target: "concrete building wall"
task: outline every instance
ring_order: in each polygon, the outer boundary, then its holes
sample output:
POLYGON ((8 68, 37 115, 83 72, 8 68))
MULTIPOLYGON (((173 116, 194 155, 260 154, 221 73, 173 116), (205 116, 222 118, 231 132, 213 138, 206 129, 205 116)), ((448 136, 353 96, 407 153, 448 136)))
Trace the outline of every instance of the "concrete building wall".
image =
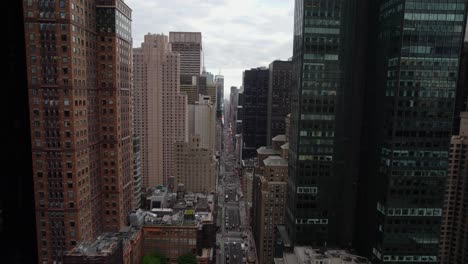
POLYGON ((204 148, 208 148, 214 152, 215 142, 216 111, 215 106, 211 100, 208 96, 199 96, 198 103, 194 107, 193 112, 194 110, 194 128, 193 135, 200 135, 200 146, 204 148))
POLYGON ((136 112, 135 126, 142 141, 142 165, 143 187, 155 186, 159 184, 167 184, 167 178, 173 175, 173 143, 177 141, 187 141, 188 135, 188 121, 187 94, 181 94, 179 86, 180 64, 179 54, 171 51, 167 36, 156 34, 147 34, 141 48, 141 55, 134 59, 134 67, 141 71, 135 70, 135 79, 140 81, 135 83, 135 90, 142 90, 137 95, 142 96, 136 102, 142 104, 135 107, 142 112, 136 112))
POLYGON ((273 258, 275 238, 275 229, 276 225, 281 225, 285 224, 285 211, 287 191, 288 165, 287 161, 280 157, 272 156, 264 160, 263 175, 256 175, 254 182, 253 217, 253 232, 256 244, 259 263, 269 264, 273 263, 273 258))
POLYGON ((174 186, 178 186, 178 184, 184 184, 186 191, 191 192, 209 193, 216 190, 216 162, 213 157, 211 150, 200 145, 201 141, 199 136, 191 136, 189 142, 177 142, 174 144, 175 148, 174 157, 174 168, 175 182, 174 186))
POLYGON ((180 54, 180 66, 181 64, 180 73, 181 75, 185 75, 196 76, 200 75, 202 67, 202 37, 200 32, 169 32, 169 40, 171 44, 173 51, 180 54))

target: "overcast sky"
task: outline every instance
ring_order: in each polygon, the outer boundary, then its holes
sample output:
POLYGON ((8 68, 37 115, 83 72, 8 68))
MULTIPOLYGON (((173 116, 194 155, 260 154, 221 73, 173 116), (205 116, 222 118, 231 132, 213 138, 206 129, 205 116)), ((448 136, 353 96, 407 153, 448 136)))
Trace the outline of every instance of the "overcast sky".
POLYGON ((202 38, 205 57, 205 65, 208 71, 216 75, 220 72, 225 78, 225 97, 227 97, 231 86, 239 87, 242 83, 242 72, 253 67, 266 66, 275 59, 286 60, 292 56, 293 22, 293 14, 294 0, 126 0, 126 2, 133 11, 132 16, 133 47, 140 47, 146 33, 163 33, 167 35, 169 31, 189 31, 202 32, 202 38))

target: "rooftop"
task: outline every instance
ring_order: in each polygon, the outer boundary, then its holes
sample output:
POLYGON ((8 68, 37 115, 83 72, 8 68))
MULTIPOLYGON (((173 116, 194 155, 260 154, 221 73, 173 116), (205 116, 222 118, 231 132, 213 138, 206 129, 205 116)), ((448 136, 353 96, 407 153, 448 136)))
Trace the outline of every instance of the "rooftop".
POLYGON ((343 264, 366 264, 370 263, 366 258, 354 255, 345 250, 334 249, 314 249, 310 247, 294 247, 294 253, 286 253, 283 258, 285 264, 315 264, 317 260, 328 260, 327 264, 328 263, 332 264, 336 263, 343 264))
POLYGON ((257 152, 258 154, 273 155, 278 155, 280 154, 279 151, 273 149, 272 147, 268 146, 263 146, 259 148, 258 147, 257 152))
POLYGON ((289 149, 289 143, 289 142, 282 145, 281 146, 282 149, 289 149))
POLYGON ((92 242, 81 242, 71 250, 65 253, 69 255, 99 256, 106 256, 112 254, 119 246, 119 242, 123 240, 131 239, 139 230, 135 228, 131 227, 124 227, 121 232, 115 233, 104 233, 98 237, 92 242))
POLYGON ((245 160, 242 160, 242 167, 254 167, 255 165, 256 159, 249 159, 245 160))
POLYGON ((266 167, 267 166, 288 166, 288 161, 285 159, 279 156, 270 156, 263 161, 266 167))
POLYGON ((282 135, 278 135, 272 138, 273 141, 284 141, 282 142, 286 141, 286 136, 281 134, 282 135))

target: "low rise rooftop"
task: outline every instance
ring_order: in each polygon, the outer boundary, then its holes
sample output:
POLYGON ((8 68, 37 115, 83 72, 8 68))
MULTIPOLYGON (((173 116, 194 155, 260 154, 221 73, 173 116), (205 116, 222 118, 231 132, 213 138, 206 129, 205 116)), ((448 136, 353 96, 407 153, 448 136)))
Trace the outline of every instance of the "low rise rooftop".
POLYGON ((267 166, 288 166, 288 161, 285 159, 279 156, 270 156, 264 160, 263 161, 266 167, 267 166))
POLYGON ((318 263, 337 264, 369 264, 370 262, 365 258, 360 256, 354 255, 345 250, 335 249, 314 249, 310 247, 294 247, 294 253, 284 253, 283 258, 284 264, 314 264, 318 263))
POLYGON ((278 155, 280 154, 279 151, 276 150, 269 146, 263 146, 259 148, 258 147, 257 152, 258 154, 267 155, 278 155))

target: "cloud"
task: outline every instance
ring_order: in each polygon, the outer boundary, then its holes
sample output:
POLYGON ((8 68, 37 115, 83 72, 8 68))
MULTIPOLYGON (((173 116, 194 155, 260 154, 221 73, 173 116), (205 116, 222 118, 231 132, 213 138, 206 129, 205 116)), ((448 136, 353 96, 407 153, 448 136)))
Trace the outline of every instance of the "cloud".
POLYGON ((202 31, 203 45, 205 56, 205 65, 208 71, 216 75, 220 71, 225 77, 225 94, 227 98, 231 86, 242 86, 242 72, 247 69, 262 66, 266 66, 275 59, 285 60, 292 56, 293 22, 293 16, 294 0, 175 0, 127 0, 126 2, 133 11, 132 15, 133 47, 139 47, 146 33, 163 33, 167 35, 169 31, 202 31))

